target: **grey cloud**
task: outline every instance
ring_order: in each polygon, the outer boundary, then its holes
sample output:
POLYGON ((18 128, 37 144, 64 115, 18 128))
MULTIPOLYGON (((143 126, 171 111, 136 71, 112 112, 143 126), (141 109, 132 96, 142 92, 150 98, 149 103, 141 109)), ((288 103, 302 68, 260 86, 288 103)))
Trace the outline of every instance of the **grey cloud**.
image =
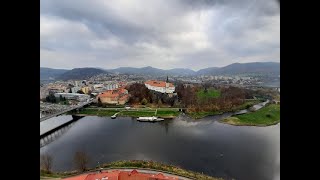
MULTIPOLYGON (((279 6, 276 1, 248 0, 203 0, 193 1, 178 0, 168 1, 156 0, 144 1, 140 0, 132 1, 72 0, 65 1, 61 0, 49 0, 41 2, 40 14, 42 18, 40 25, 41 50, 43 49, 40 61, 42 66, 60 67, 64 66, 63 62, 68 61, 76 67, 93 66, 102 66, 103 68, 116 67, 125 65, 138 67, 149 65, 164 68, 182 67, 193 68, 202 68, 210 66, 226 65, 238 57, 248 58, 259 57, 256 61, 266 61, 265 57, 268 53, 273 54, 278 51, 280 44, 279 40, 280 26, 279 6), (197 58, 198 65, 191 63, 197 58), (54 50, 48 55, 48 50, 54 50), (55 60, 59 58, 66 61, 55 60)), ((279 61, 280 57, 273 60, 279 61)))

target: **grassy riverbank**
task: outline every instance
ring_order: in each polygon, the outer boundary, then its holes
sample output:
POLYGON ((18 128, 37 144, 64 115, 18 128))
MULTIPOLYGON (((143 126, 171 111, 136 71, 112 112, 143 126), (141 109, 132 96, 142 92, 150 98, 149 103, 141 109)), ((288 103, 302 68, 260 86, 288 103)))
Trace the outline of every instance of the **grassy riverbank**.
MULTIPOLYGON (((155 109, 147 109, 127 110, 119 110, 103 108, 87 108, 82 110, 77 114, 86 115, 105 116, 111 116, 115 114, 116 113, 118 113, 118 116, 129 117, 151 116, 153 116, 155 115, 155 109)), ((161 108, 157 110, 157 116, 163 118, 173 118, 179 115, 180 113, 177 108, 171 108, 173 109, 167 108, 161 109, 161 108)))
POLYGON ((200 119, 205 117, 208 116, 216 115, 225 113, 226 112, 233 112, 241 110, 250 108, 251 107, 256 104, 260 103, 262 101, 258 100, 247 100, 242 104, 238 106, 235 106, 228 110, 222 111, 213 111, 205 112, 207 111, 199 112, 187 112, 187 115, 194 119, 200 119))
MULTIPOLYGON (((118 161, 104 164, 98 167, 89 169, 87 172, 97 171, 101 168, 106 169, 137 169, 141 169, 152 170, 160 172, 162 172, 179 176, 187 177, 191 179, 204 180, 224 180, 221 178, 217 178, 213 177, 200 173, 187 170, 171 165, 166 165, 161 163, 150 161, 135 160, 132 160, 128 161, 118 161)), ((77 175, 82 173, 80 173, 75 171, 67 172, 63 172, 57 173, 51 172, 51 173, 41 170, 40 173, 40 179, 53 178, 60 178, 77 175)))
MULTIPOLYGON (((118 112, 118 116, 127 117, 133 117, 150 116, 154 116, 155 114, 155 110, 158 109, 157 112, 157 116, 161 118, 172 118, 177 117, 180 113, 179 108, 139 108, 126 110, 123 108, 94 108, 90 107, 92 108, 86 108, 82 110, 77 114, 82 115, 103 116, 105 116, 109 117, 118 112)), ((248 108, 252 106, 261 102, 260 100, 247 100, 242 104, 223 111, 209 111, 191 112, 187 112, 187 115, 194 119, 199 119, 203 118, 207 116, 222 114, 226 112, 233 112, 248 108)))
POLYGON ((66 176, 64 175, 59 173, 49 172, 44 170, 40 170, 40 179, 46 179, 61 178, 66 176))
POLYGON ((276 124, 280 122, 280 105, 278 104, 270 104, 254 112, 253 112, 241 115, 237 115, 224 119, 222 122, 233 125, 237 125, 242 126, 240 125, 259 126, 265 126, 272 125, 276 124))

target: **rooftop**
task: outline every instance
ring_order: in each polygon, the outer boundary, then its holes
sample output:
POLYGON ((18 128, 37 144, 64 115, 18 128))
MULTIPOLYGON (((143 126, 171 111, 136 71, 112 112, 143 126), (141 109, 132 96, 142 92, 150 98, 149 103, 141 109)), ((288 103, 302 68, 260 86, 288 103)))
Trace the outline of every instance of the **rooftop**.
MULTIPOLYGON (((145 84, 147 84, 151 86, 160 87, 166 87, 166 82, 164 81, 150 80, 146 81, 145 84)), ((175 86, 171 83, 169 83, 169 87, 173 87, 175 86)))
POLYGON ((80 175, 72 177, 66 178, 63 180, 121 180, 138 180, 136 179, 143 180, 177 180, 178 178, 168 176, 164 176, 162 173, 154 174, 141 173, 136 170, 128 171, 124 171, 115 170, 111 171, 105 171, 98 173, 92 173, 80 175))
POLYGON ((108 90, 103 92, 98 96, 101 97, 117 97, 122 95, 126 93, 127 91, 127 90, 123 88, 119 88, 114 90, 108 90))

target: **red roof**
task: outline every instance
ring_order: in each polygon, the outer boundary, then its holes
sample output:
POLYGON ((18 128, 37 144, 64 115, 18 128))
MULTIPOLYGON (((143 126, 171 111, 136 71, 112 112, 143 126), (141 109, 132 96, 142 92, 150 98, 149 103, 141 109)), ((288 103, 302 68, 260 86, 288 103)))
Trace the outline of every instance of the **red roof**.
MULTIPOLYGON (((151 86, 160 87, 166 87, 166 82, 162 81, 153 80, 149 80, 144 83, 147 84, 151 86)), ((169 83, 169 87, 173 87, 175 86, 171 83, 169 83)))
POLYGON ((98 97, 107 97, 112 98, 120 96, 127 93, 127 90, 123 88, 117 88, 119 89, 112 90, 108 90, 98 95, 98 97))
POLYGON ((151 179, 158 180, 177 180, 178 178, 171 177, 169 176, 165 176, 161 173, 157 174, 153 174, 141 173, 136 170, 128 171, 123 171, 116 170, 112 171, 104 171, 100 173, 93 173, 75 176, 73 177, 65 178, 64 180, 110 180, 153 180, 151 179))
POLYGON ((128 96, 127 94, 119 98, 119 100, 125 100, 129 97, 128 96))

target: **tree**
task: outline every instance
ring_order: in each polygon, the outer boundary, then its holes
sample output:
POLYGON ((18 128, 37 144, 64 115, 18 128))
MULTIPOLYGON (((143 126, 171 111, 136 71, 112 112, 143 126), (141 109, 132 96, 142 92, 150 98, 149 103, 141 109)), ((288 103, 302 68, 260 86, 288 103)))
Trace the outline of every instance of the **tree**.
POLYGON ((98 99, 98 106, 101 107, 102 105, 102 103, 100 97, 98 99))
POLYGON ((88 155, 84 152, 80 151, 77 151, 74 156, 74 163, 76 167, 79 171, 84 172, 87 168, 88 162, 89 164, 89 159, 88 155))
POLYGON ((77 93, 81 94, 85 94, 82 90, 78 90, 77 93))
POLYGON ((55 98, 54 94, 50 93, 46 98, 46 102, 56 103, 57 101, 56 100, 56 96, 55 98))
POLYGON ((208 93, 208 90, 206 86, 204 89, 204 93, 208 93))
POLYGON ((158 101, 158 106, 160 107, 162 104, 162 102, 160 98, 158 101))
POLYGON ((51 171, 53 160, 52 156, 48 154, 43 154, 41 155, 40 156, 40 167, 43 171, 44 170, 48 172, 52 172, 51 171))
POLYGON ((146 105, 148 102, 146 98, 143 98, 141 102, 142 105, 146 105))
POLYGON ((60 95, 59 100, 62 101, 63 101, 63 99, 62 95, 60 95))

